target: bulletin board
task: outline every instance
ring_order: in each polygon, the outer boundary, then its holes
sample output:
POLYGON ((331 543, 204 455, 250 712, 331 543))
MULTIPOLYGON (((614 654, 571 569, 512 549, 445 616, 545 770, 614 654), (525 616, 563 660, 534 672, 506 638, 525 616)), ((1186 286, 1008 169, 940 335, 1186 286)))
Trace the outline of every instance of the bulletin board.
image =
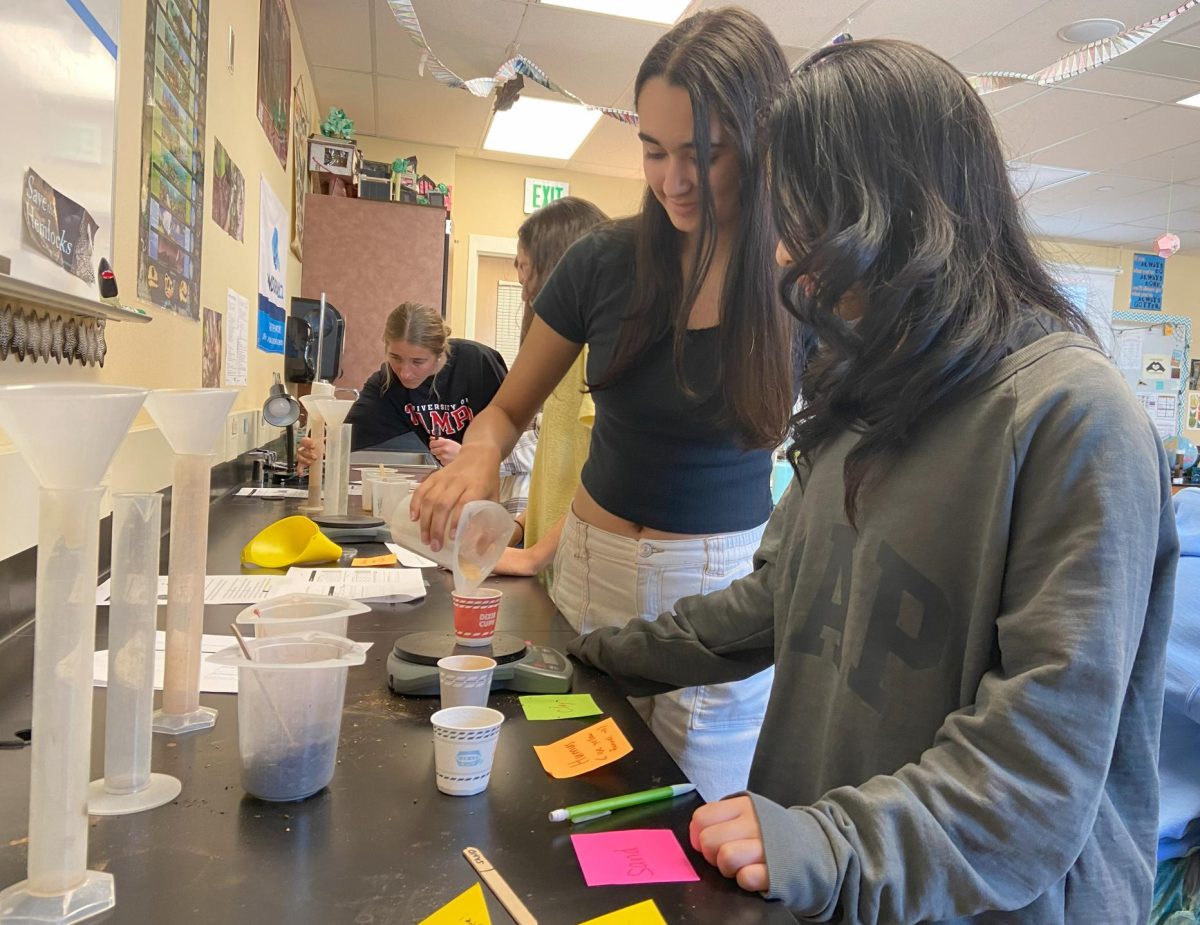
POLYGON ((9 136, 0 147, 0 256, 10 260, 12 277, 68 294, 96 298, 96 266, 100 257, 112 258, 113 153, 115 149, 116 42, 120 0, 0 0, 0 90, 9 136))
POLYGON ((1161 438, 1182 434, 1185 420, 1185 390, 1188 380, 1191 321, 1186 316, 1164 315, 1157 311, 1114 311, 1113 324, 1116 341, 1115 359, 1122 374, 1150 416, 1161 438))

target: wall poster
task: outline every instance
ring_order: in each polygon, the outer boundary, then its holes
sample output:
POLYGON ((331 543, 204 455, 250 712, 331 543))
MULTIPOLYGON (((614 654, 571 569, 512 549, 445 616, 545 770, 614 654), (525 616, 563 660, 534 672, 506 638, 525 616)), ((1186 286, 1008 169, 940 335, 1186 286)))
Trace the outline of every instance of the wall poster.
POLYGON ((219 388, 222 363, 222 316, 211 308, 203 307, 202 336, 202 388, 219 388))
POLYGON ((195 320, 200 318, 199 293, 204 184, 204 139, 208 35, 208 0, 150 0, 147 7, 138 262, 138 295, 142 299, 195 320))
POLYGON ((216 224, 239 242, 244 240, 245 178, 242 172, 232 160, 219 139, 214 138, 212 216, 216 224))
POLYGON ((286 169, 290 115, 291 73, 290 23, 284 0, 260 0, 260 17, 257 98, 257 116, 282 167, 286 169))
POLYGON ((284 337, 288 248, 286 242, 288 231, 288 212, 265 178, 260 176, 260 224, 259 283, 257 297, 257 348, 265 352, 282 354, 284 350, 284 337))
POLYGON ((304 80, 302 75, 297 82, 293 93, 292 152, 293 175, 292 196, 292 222, 291 249, 298 259, 303 259, 304 199, 308 185, 308 171, 307 142, 310 126, 305 96, 304 80))

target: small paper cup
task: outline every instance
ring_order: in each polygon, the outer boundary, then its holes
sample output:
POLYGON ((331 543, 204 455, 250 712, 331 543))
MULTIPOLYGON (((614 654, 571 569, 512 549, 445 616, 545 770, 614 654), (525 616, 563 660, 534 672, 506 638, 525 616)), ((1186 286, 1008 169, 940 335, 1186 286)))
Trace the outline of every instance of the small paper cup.
POLYGON ((460 655, 445 657, 438 661, 441 707, 446 708, 460 706, 486 706, 494 670, 497 665, 496 661, 486 656, 460 655))
POLYGON ((488 786, 501 724, 505 721, 503 714, 491 708, 476 706, 456 706, 437 711, 431 717, 434 733, 434 742, 436 785, 440 792, 453 796, 467 796, 481 793, 488 786))
POLYGON ((503 592, 494 589, 480 588, 470 593, 452 592, 455 636, 457 644, 463 646, 485 646, 490 644, 494 634, 503 592))

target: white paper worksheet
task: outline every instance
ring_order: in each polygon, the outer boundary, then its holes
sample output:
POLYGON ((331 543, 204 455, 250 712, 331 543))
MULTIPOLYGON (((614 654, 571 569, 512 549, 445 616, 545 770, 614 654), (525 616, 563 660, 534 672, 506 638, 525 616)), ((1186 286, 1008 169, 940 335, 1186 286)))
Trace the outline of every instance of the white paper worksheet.
MULTIPOLYGON (((285 592, 278 590, 287 580, 287 576, 275 575, 210 575, 205 578, 205 604, 244 604, 257 603, 276 594, 285 592)), ((109 605, 111 597, 110 580, 106 579, 97 589, 96 604, 109 605)), ((159 576, 158 600, 161 605, 167 603, 168 576, 159 576)))
POLYGON ((291 567, 287 573, 285 586, 277 589, 277 593, 301 592, 345 597, 357 600, 388 602, 406 602, 424 598, 426 590, 420 569, 355 567, 349 568, 319 568, 291 567))
MULTIPOLYGON (((237 668, 232 666, 209 665, 206 656, 236 644, 233 635, 221 635, 203 634, 201 644, 202 656, 200 678, 200 691, 211 693, 237 693, 237 668)), ((165 666, 165 632, 160 630, 155 633, 154 672, 155 690, 163 690, 165 666)), ((94 686, 106 687, 108 676, 108 649, 94 652, 93 679, 94 686)))

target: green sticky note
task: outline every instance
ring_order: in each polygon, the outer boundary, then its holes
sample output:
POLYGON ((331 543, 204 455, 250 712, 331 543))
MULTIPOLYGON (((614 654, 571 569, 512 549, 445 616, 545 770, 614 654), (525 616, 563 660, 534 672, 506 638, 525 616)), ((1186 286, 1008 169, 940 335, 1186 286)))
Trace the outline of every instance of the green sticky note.
POLYGON ((563 694, 559 695, 539 695, 523 696, 519 698, 527 720, 550 720, 598 715, 603 712, 596 704, 590 694, 563 694))

